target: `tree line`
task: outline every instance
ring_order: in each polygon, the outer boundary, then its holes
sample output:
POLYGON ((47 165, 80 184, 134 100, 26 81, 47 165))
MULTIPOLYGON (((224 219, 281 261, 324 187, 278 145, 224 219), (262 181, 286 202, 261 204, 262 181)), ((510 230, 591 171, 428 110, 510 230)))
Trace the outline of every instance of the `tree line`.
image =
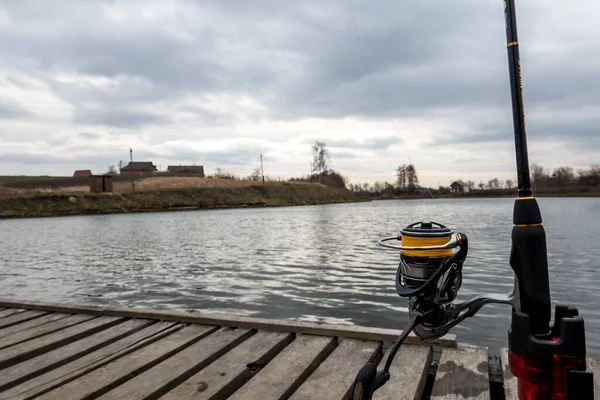
POLYGON ((595 187, 600 186, 600 165, 596 164, 591 166, 587 169, 580 169, 576 173, 572 167, 564 166, 558 167, 551 171, 546 169, 540 165, 534 164, 530 167, 532 184, 534 189, 538 189, 562 187, 595 187))
MULTIPOLYGON (((549 170, 540 165, 534 164, 530 167, 532 188, 538 192, 569 193, 583 193, 600 189, 600 165, 593 165, 586 169, 580 169, 576 171, 571 167, 563 166, 549 170)), ((349 190, 374 197, 394 197, 406 195, 428 195, 427 190, 436 196, 452 194, 450 187, 441 185, 437 188, 431 188, 425 189, 419 186, 418 175, 414 166, 404 164, 396 169, 396 182, 377 181, 372 184, 366 182, 362 183, 351 183, 347 185, 349 190)), ((496 177, 488 180, 476 183, 471 180, 464 182, 464 188, 466 192, 480 193, 486 195, 511 194, 517 185, 517 181, 509 179, 501 180, 496 177)))
POLYGON ((395 171, 396 179, 394 183, 392 183, 385 181, 377 181, 371 185, 367 182, 361 183, 352 183, 348 184, 348 189, 355 192, 379 196, 390 197, 406 195, 414 195, 421 194, 427 190, 419 186, 419 180, 417 171, 413 164, 401 164, 395 171))

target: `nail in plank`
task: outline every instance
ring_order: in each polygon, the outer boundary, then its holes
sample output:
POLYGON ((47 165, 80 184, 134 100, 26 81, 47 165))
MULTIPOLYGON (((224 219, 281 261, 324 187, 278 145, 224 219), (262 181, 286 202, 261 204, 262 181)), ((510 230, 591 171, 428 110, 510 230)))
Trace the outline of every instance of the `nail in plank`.
POLYGON ((281 332, 271 332, 259 331, 259 332, 217 360, 209 366, 185 381, 161 398, 161 400, 187 400, 191 399, 198 400, 222 398, 227 397, 250 379, 263 365, 267 363, 283 349, 293 338, 293 334, 281 332))
POLYGON ((327 357, 337 346, 336 338, 308 335, 301 335, 288 346, 251 379, 231 396, 230 400, 255 400, 278 399, 287 399, 327 357))

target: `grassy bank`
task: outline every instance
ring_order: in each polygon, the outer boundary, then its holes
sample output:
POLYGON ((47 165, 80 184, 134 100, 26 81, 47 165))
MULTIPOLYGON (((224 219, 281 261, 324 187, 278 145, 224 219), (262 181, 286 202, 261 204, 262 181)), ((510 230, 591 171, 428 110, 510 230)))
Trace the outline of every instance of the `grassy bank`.
POLYGON ((285 182, 272 182, 265 185, 255 184, 243 186, 213 187, 181 187, 139 190, 134 192, 94 194, 89 193, 60 191, 56 192, 11 192, 0 196, 0 218, 44 217, 55 216, 159 211, 229 208, 279 206, 309 205, 364 201, 358 195, 343 189, 326 187, 318 184, 296 184, 285 182))

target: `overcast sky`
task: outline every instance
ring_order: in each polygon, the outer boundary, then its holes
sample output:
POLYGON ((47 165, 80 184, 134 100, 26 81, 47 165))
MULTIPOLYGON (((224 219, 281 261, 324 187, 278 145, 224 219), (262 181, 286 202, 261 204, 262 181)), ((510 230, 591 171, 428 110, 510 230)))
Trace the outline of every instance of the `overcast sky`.
MULTIPOLYGON (((91 1, 0 0, 0 175, 32 174, 71 175, 76 168, 105 172, 108 166, 129 158, 129 148, 134 148, 134 159, 152 161, 163 169, 170 164, 201 164, 209 174, 219 167, 236 174, 249 174, 265 156, 265 174, 286 177, 308 173, 312 142, 324 140, 331 150, 333 167, 354 181, 394 180, 394 168, 409 161, 403 140, 423 182, 431 187, 457 180, 516 179, 502 0, 350 0, 366 58, 361 55, 348 0, 91 1), (382 92, 401 135, 397 133, 386 114, 382 92)), ((600 162, 600 3, 590 0, 518 0, 518 15, 531 162, 551 168, 566 164, 579 168, 600 162)))

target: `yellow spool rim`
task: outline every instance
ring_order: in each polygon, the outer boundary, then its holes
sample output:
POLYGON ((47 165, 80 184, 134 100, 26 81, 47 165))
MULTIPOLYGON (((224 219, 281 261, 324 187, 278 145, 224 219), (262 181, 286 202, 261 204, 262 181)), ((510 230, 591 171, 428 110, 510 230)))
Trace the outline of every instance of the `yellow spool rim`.
MULTIPOLYGON (((451 234, 443 236, 431 236, 427 237, 423 236, 414 236, 401 233, 402 246, 419 247, 437 246, 447 244, 451 238, 451 234)), ((447 257, 452 255, 452 249, 438 249, 436 250, 401 250, 401 254, 416 257, 447 257)))

